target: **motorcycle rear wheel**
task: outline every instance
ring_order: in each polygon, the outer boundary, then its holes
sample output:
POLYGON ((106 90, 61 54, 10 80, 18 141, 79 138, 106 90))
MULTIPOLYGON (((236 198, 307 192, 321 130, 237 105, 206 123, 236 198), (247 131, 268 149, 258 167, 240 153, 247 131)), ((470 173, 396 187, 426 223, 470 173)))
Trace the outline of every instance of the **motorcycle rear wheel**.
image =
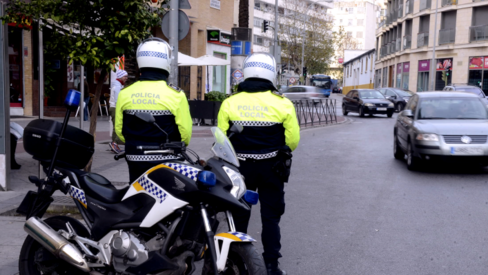
MULTIPOLYGON (((265 265, 264 260, 252 243, 232 243, 230 249, 226 264, 224 271, 219 273, 225 275, 267 275, 267 271, 265 265)), ((205 256, 204 266, 202 271, 202 275, 213 275, 213 268, 210 257, 208 253, 206 253, 205 256)))
MULTIPOLYGON (((45 249, 36 241, 28 235, 22 246, 19 258, 19 275, 29 275, 52 274, 58 275, 65 274, 75 275, 88 274, 83 272, 75 267, 57 258, 45 249)), ((56 231, 62 229, 68 231, 65 224, 69 221, 73 228, 78 235, 84 237, 89 237, 90 235, 87 229, 77 220, 73 218, 64 216, 54 216, 43 221, 56 231)))

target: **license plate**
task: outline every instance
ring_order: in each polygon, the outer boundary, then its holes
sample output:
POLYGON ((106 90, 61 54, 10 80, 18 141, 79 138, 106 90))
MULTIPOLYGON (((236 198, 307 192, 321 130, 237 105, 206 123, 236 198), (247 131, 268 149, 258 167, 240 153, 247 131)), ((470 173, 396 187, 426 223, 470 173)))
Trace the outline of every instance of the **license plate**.
POLYGON ((479 147, 451 147, 451 154, 454 155, 483 155, 484 153, 484 152, 483 148, 479 147))
POLYGON ((388 109, 386 108, 377 108, 377 111, 385 111, 388 109))

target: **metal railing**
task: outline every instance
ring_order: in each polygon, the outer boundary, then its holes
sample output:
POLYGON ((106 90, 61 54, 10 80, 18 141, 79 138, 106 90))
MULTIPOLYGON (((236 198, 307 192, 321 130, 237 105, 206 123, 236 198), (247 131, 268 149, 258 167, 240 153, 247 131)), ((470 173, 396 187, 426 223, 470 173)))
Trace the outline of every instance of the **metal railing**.
POLYGON ((410 49, 411 47, 411 35, 405 35, 403 38, 403 50, 410 49))
POLYGON ((396 21, 398 17, 398 9, 394 8, 392 10, 392 15, 391 13, 392 19, 392 23, 396 21))
POLYGON ((405 15, 410 14, 412 14, 413 10, 413 8, 414 0, 407 0, 405 4, 405 15))
POLYGON ((395 51, 397 52, 401 51, 401 38, 397 38, 396 43, 396 47, 395 51))
POLYGON ((310 99, 308 100, 296 100, 292 101, 295 107, 298 122, 301 127, 314 126, 324 125, 333 123, 337 123, 336 109, 337 103, 335 99, 310 99))
POLYGON ((392 54, 396 52, 396 47, 395 40, 394 40, 389 43, 390 49, 390 54, 392 54))
POLYGON ((477 41, 484 40, 488 40, 488 25, 479 25, 475 26, 471 26, 470 29, 470 41, 477 41))
POLYGON ((400 5, 398 8, 398 12, 397 14, 398 18, 402 18, 403 16, 403 5, 400 5))
POLYGON ((455 41, 455 29, 443 29, 439 30, 439 45, 454 43, 455 41))
POLYGON ((417 47, 419 48, 424 46, 428 46, 429 34, 427 33, 418 33, 417 40, 417 47))
POLYGON ((444 7, 444 6, 457 5, 457 0, 442 0, 441 6, 444 7))
POLYGON ((430 9, 431 7, 431 0, 420 0, 419 12, 420 11, 427 9, 430 9))
POLYGON ((378 26, 378 28, 380 28, 384 26, 385 24, 385 20, 384 20, 380 21, 380 22, 378 26))

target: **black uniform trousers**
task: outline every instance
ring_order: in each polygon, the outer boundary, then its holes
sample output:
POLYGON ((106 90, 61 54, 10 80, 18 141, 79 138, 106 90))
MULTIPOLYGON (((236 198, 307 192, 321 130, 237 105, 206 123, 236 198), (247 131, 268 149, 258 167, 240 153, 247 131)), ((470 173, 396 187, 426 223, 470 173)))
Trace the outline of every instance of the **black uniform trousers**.
MULTIPOLYGON (((283 256, 280 253, 281 245, 280 241, 281 237, 279 224, 281 216, 285 213, 284 188, 284 184, 273 170, 273 166, 279 161, 276 157, 271 159, 258 160, 248 159, 240 162, 240 172, 245 178, 245 182, 248 190, 258 191, 259 195, 262 225, 262 234, 261 236, 264 250, 263 257, 266 263, 276 263, 278 259, 283 256)), ((250 216, 250 212, 245 214, 241 213, 233 213, 234 221, 238 232, 247 233, 250 216)))

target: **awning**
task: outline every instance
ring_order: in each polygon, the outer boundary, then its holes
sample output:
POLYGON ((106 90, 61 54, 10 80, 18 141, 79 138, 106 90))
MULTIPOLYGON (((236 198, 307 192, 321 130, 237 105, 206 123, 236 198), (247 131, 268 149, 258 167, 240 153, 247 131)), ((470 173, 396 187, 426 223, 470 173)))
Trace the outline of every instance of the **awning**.
POLYGON ((230 60, 225 60, 220 58, 214 57, 210 55, 205 55, 198 58, 197 58, 203 65, 212 66, 217 66, 230 65, 230 60))
POLYGON ((190 56, 178 52, 178 66, 203 66, 208 64, 202 64, 204 63, 200 60, 190 56))

